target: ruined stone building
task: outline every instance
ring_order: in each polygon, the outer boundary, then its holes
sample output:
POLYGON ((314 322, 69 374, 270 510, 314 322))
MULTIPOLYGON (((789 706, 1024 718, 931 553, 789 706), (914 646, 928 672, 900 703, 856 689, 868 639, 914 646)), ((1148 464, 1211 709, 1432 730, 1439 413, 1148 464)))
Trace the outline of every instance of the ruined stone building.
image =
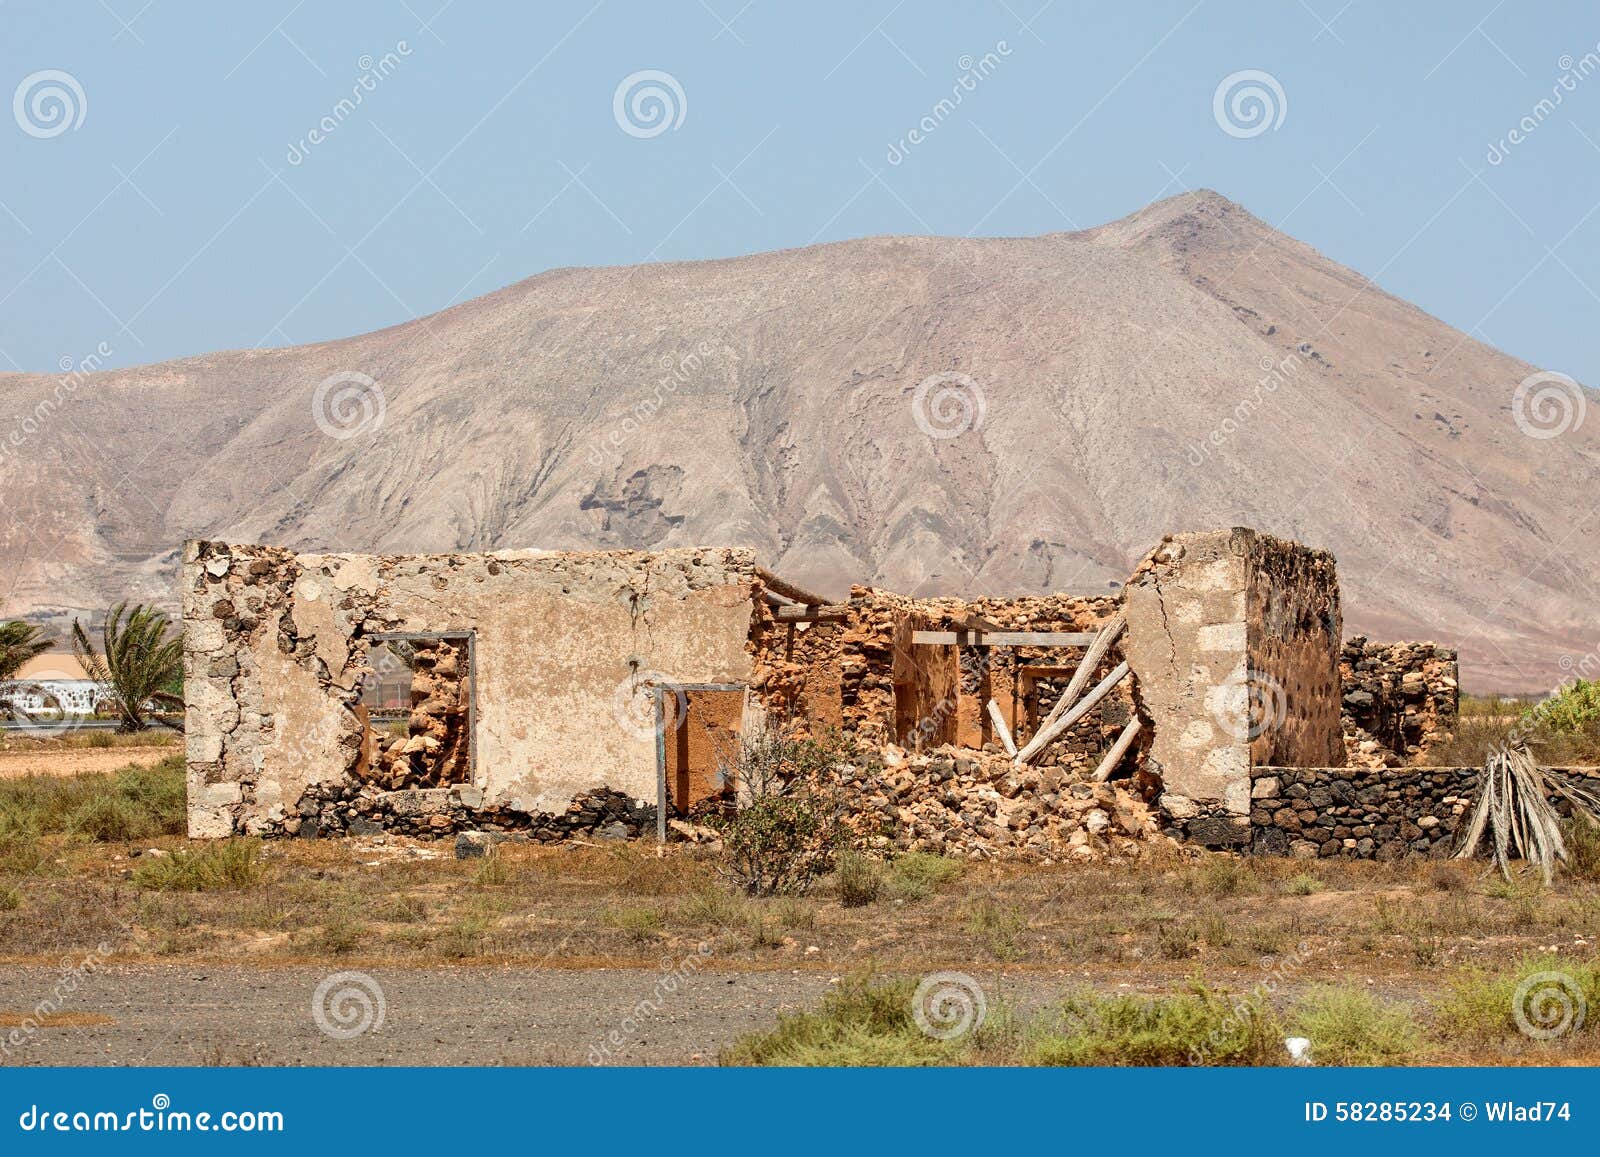
POLYGON ((1317 834, 1304 806, 1263 808, 1264 792, 1289 790, 1271 768, 1337 769, 1346 777, 1422 762, 1429 740, 1454 724, 1455 656, 1431 645, 1343 641, 1337 576, 1331 555, 1240 528, 1168 537, 1141 563, 1119 595, 917 599, 859 586, 837 604, 783 582, 740 549, 395 556, 321 554, 201 541, 186 544, 183 574, 190 835, 327 835, 389 831, 434 835, 484 827, 549 840, 581 832, 610 837, 665 834, 669 821, 737 798, 727 772, 742 736, 773 726, 801 734, 844 733, 878 757, 852 781, 879 843, 985 854, 1061 855, 1156 828, 1203 843, 1363 855, 1351 823, 1317 834), (1066 696, 1093 687, 1080 706, 1063 714, 1066 696))

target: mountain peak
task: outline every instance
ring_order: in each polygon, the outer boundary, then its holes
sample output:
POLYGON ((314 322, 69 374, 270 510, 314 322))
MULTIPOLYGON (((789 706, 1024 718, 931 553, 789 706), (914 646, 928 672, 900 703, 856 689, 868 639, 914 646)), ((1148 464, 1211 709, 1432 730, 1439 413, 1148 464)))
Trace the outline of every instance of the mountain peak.
MULTIPOLYGON (((1572 593, 1571 577, 1600 585, 1600 530, 1573 530, 1568 566, 1505 592, 1483 557, 1532 574, 1570 522, 1573 494, 1594 496, 1591 428, 1546 441, 1519 436, 1507 410, 1526 366, 1462 335, 1276 231, 1223 195, 1201 188, 1073 238, 873 238, 710 262, 554 272, 424 318, 348 340, 263 353, 235 352, 116 371, 116 388, 78 390, 69 415, 0 460, 0 491, 9 509, 51 516, 0 523, 11 613, 69 618, 125 598, 172 603, 178 542, 191 536, 376 553, 541 546, 558 549, 747 545, 794 582, 828 593, 858 582, 920 593, 1040 593, 1117 582, 1162 534, 1187 526, 1250 525, 1338 553, 1349 629, 1382 637, 1464 641, 1463 670, 1487 688, 1532 689, 1558 656, 1579 647, 1593 609, 1572 593)), ((4 383, 19 413, 57 404, 59 382, 22 374, 4 383)))

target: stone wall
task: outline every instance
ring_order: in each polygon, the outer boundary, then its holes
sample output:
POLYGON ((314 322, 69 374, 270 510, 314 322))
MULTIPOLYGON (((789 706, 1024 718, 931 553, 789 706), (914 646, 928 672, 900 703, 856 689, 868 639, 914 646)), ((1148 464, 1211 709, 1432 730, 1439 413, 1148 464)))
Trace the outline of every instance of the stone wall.
MULTIPOLYGON (((1261 767, 1252 770, 1251 847, 1258 853, 1312 858, 1331 857, 1390 860, 1409 855, 1444 857, 1454 852, 1459 828, 1473 807, 1480 767, 1418 767, 1396 768, 1320 767, 1289 768, 1261 767)), ((1567 768, 1566 773, 1600 777, 1600 768, 1567 768)), ((1555 801, 1564 812, 1565 801, 1555 801)))
MULTIPOLYGON (((424 805, 475 814, 497 826, 550 828, 616 812, 615 797, 653 809, 657 797, 656 734, 646 689, 661 682, 746 684, 752 671, 748 643, 756 581, 753 555, 741 550, 564 553, 529 551, 433 556, 300 555, 278 548, 191 541, 186 547, 184 573, 186 731, 190 835, 279 834, 327 825, 338 831, 359 815, 381 826, 408 827, 424 805), (410 751, 376 754, 359 704, 371 637, 393 635, 471 637, 476 718, 471 782, 443 787, 421 741, 410 751)), ((437 720, 408 730, 408 740, 432 737, 444 751, 451 741, 450 712, 459 707, 459 686, 440 679, 437 720)))
POLYGON ((1377 767, 1426 763, 1429 750, 1450 739, 1456 725, 1459 696, 1456 652, 1429 642, 1377 643, 1356 635, 1345 642, 1340 657, 1342 724, 1346 762, 1352 766, 1377 767))
MULTIPOLYGON (((1049 679, 1031 697, 1023 693, 1025 669, 1075 664, 1083 650, 1026 646, 938 646, 911 642, 915 630, 954 631, 975 616, 1001 630, 1084 633, 1098 630, 1117 610, 1116 597, 1059 595, 998 599, 912 598, 863 586, 852 589, 849 622, 843 625, 839 646, 842 727, 865 744, 923 749, 949 742, 971 750, 1002 750, 985 705, 993 697, 1019 746, 1031 737, 1040 713, 1054 705, 1049 679)), ((1042 754, 1040 762, 1092 768, 1134 710, 1131 683, 1127 681, 1042 754)), ((1095 673, 1102 677, 1121 660, 1120 646, 1112 647, 1095 673)), ((1138 748, 1127 759, 1137 763, 1138 748)))
POLYGON ((1247 692, 1252 698, 1246 707, 1252 765, 1310 766, 1336 764, 1344 759, 1340 720, 1340 674, 1341 604, 1333 555, 1269 536, 1255 535, 1250 543, 1249 578, 1246 594, 1247 692))
POLYGON ((1242 528, 1170 536, 1135 569, 1123 595, 1128 625, 1124 651, 1135 674, 1141 712, 1156 724, 1149 751, 1151 770, 1165 781, 1165 808, 1180 827, 1207 843, 1248 842, 1252 752, 1271 753, 1282 763, 1331 763, 1339 753, 1337 650, 1340 625, 1339 595, 1333 559, 1328 554, 1242 528))

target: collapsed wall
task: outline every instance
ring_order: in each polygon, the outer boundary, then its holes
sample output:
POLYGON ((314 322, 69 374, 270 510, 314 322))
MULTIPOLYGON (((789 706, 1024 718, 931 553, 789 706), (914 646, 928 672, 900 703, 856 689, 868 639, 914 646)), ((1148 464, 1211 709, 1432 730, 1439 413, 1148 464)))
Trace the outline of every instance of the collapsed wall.
MULTIPOLYGON (((1017 744, 1027 741, 1055 701, 1083 650, 1044 645, 989 646, 971 624, 980 621, 993 631, 1085 634, 1099 630, 1118 609, 1115 596, 1048 595, 1002 599, 916 598, 858 585, 829 621, 783 622, 763 603, 752 634, 756 670, 753 684, 774 719, 791 719, 800 734, 821 734, 833 728, 868 746, 929 750, 947 744, 974 750, 1000 751, 1001 743, 987 705, 992 700, 1017 744), (970 641, 938 644, 915 641, 919 632, 957 635, 970 641)), ((1130 717, 1135 706, 1129 683, 1123 683, 1096 709, 1050 744, 1040 759, 1089 769, 1130 717)), ((1101 679, 1121 660, 1120 648, 1114 645, 1097 665, 1092 678, 1101 679)))
POLYGON ((1070 769, 1052 764, 1015 766, 1006 755, 947 747, 897 758, 891 766, 846 766, 839 769, 838 783, 849 806, 843 819, 858 841, 873 849, 928 852, 970 859, 1024 859, 1043 862, 1081 861, 1140 854, 1142 844, 1162 841, 1158 819, 1132 783, 1090 783, 1070 769))
POLYGON ((186 544, 183 576, 189 824, 191 836, 310 834, 379 830, 447 832, 459 826, 516 827, 546 838, 605 826, 636 835, 654 824, 658 786, 657 732, 648 690, 661 682, 744 685, 752 669, 747 644, 756 581, 753 554, 742 549, 572 553, 524 551, 471 555, 387 556, 294 553, 285 549, 198 541, 186 544), (417 657, 409 707, 390 738, 377 736, 362 694, 374 675, 367 649, 397 639, 417 657))
POLYGON ((1292 766, 1332 764, 1342 753, 1339 713, 1338 653, 1341 624, 1338 585, 1332 555, 1243 528, 1171 535, 1139 565, 1124 591, 1124 609, 1128 624, 1124 650, 1136 674, 1140 707, 1159 722, 1146 760, 1165 786, 1161 804, 1176 828, 1202 843, 1248 844, 1252 765, 1269 762, 1292 766))
POLYGON ((851 779, 849 812, 890 845, 976 856, 1084 857, 1157 830, 1204 845, 1362 855, 1433 844, 1435 826, 1419 822, 1444 805, 1425 774, 1384 787, 1389 813, 1377 808, 1340 763, 1414 763, 1455 723, 1455 654, 1431 644, 1340 643, 1340 599, 1332 556, 1243 528, 1168 536, 1138 567, 1121 596, 1061 594, 1004 599, 916 598, 855 586, 847 603, 828 607, 756 567, 747 550, 395 556, 297 554, 278 548, 190 542, 183 571, 191 835, 399 832, 432 836, 482 826, 553 840, 580 833, 647 835, 668 813, 691 818, 727 806, 734 795, 722 763, 741 735, 770 721, 801 736, 841 732, 883 761, 851 779), (1127 627, 1087 674, 1091 687, 1126 663, 1131 673, 1023 767, 1012 766, 1004 741, 1023 747, 1046 721, 1096 633, 1122 615, 1127 627), (1126 727, 1138 735, 1102 770, 1122 783, 1089 782, 1126 727))

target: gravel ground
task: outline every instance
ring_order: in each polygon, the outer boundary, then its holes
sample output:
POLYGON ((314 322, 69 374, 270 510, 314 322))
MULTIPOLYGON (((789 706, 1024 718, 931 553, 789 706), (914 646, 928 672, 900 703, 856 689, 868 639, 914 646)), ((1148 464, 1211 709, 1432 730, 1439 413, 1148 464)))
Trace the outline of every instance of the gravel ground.
MULTIPOLYGON (((683 972, 676 991, 659 994, 659 1011, 643 1010, 631 1034, 623 1024, 644 1000, 654 1001, 665 973, 654 970, 373 969, 383 1000, 383 1024, 345 1040, 324 1033, 311 1013, 313 997, 330 968, 239 969, 228 966, 109 966, 83 979, 61 1006, 63 1014, 101 1014, 114 1023, 37 1029, 31 1036, 14 1024, 54 990, 62 974, 51 967, 6 967, 0 977, 0 1065, 409 1065, 584 1064, 614 1029, 624 1038, 604 1061, 631 1064, 714 1064, 719 1048, 753 1029, 771 1026, 779 1012, 812 1006, 829 986, 829 976, 816 973, 711 971, 683 972)), ((341 1000, 330 994, 324 1019, 334 1028, 358 1024, 364 1013, 360 999, 341 1000)))

